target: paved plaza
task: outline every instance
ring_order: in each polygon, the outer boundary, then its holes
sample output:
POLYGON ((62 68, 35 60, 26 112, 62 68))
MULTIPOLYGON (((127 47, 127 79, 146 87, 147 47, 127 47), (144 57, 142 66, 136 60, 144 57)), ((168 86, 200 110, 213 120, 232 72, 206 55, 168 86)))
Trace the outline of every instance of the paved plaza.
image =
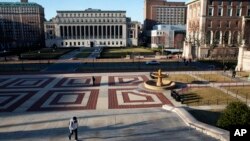
POLYGON ((192 141, 209 140, 216 140, 189 127, 174 113, 163 110, 161 107, 166 104, 176 106, 176 104, 171 99, 169 91, 161 92, 151 92, 137 88, 141 83, 149 79, 148 73, 102 73, 82 74, 63 74, 11 75, 0 75, 0 140, 21 140, 25 141, 30 140, 56 140, 68 140, 68 121, 73 116, 79 117, 79 140, 172 140, 188 140, 192 141), (95 83, 93 86, 92 76, 95 76, 95 83))

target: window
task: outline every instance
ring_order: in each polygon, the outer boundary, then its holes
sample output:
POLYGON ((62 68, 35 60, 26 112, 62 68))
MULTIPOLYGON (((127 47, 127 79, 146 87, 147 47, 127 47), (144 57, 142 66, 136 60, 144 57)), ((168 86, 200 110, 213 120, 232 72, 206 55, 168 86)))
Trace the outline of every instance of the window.
POLYGON ((212 21, 209 21, 208 23, 208 27, 211 28, 212 26, 212 21))
POLYGON ((213 16, 213 8, 210 7, 208 13, 209 16, 213 16))
POLYGON ((218 3, 218 5, 222 5, 222 0, 219 0, 218 3))
POLYGON ((242 4, 242 2, 240 1, 238 1, 238 5, 241 6, 242 4))
POLYGON ((229 21, 226 22, 226 27, 228 27, 229 29, 231 22, 229 21))
POLYGON ((232 5, 232 0, 228 0, 228 5, 232 5))
POLYGON ((237 11, 237 16, 241 16, 241 8, 238 8, 237 11))
POLYGON ((250 15, 250 9, 248 9, 247 14, 249 17, 250 15))
POLYGON ((232 16, 232 8, 228 8, 227 11, 227 16, 232 16))
POLYGON ((218 8, 218 16, 222 16, 223 15, 223 11, 222 8, 218 8))
POLYGON ((213 5, 213 0, 209 0, 209 5, 213 5))
POLYGON ((221 23, 222 22, 218 21, 218 27, 221 27, 221 23))

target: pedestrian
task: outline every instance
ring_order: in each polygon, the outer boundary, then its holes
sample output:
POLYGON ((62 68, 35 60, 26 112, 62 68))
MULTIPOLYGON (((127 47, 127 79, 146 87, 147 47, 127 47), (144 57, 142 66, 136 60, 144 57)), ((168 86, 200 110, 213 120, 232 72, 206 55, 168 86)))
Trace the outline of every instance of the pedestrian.
POLYGON ((192 61, 191 57, 190 59, 189 57, 189 63, 193 62, 192 61))
POLYGON ((96 77, 92 76, 93 87, 95 84, 95 78, 96 77))
POLYGON ((226 64, 224 67, 224 72, 226 72, 227 68, 226 64))
POLYGON ((234 69, 233 73, 233 77, 234 79, 236 75, 236 71, 234 69))
POLYGON ((75 141, 79 140, 78 139, 77 133, 78 135, 77 131, 78 132, 77 130, 78 126, 78 122, 76 117, 74 115, 74 117, 70 119, 69 123, 69 127, 70 133, 68 137, 70 141, 71 140, 71 136, 72 136, 74 132, 75 137, 75 141))

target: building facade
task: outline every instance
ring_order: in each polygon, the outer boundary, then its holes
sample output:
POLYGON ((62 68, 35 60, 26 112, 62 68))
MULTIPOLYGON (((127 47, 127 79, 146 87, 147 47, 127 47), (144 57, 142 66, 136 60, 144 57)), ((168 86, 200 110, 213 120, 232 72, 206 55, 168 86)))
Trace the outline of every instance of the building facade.
POLYGON ((237 71, 250 71, 250 48, 246 48, 245 41, 244 39, 243 42, 241 46, 239 48, 238 54, 237 65, 235 69, 237 71))
POLYGON ((153 26, 158 24, 175 25, 185 25, 186 23, 186 6, 184 2, 168 2, 165 0, 145 0, 144 3, 144 29, 147 30, 152 30, 153 26))
POLYGON ((128 22, 128 46, 138 46, 139 44, 139 38, 140 32, 142 27, 140 22, 132 21, 133 22, 128 22))
POLYGON ((152 31, 151 32, 151 47, 154 48, 159 48, 157 47, 162 46, 165 48, 172 48, 183 49, 183 44, 185 37, 186 32, 186 28, 185 25, 157 25, 155 26, 154 26, 152 31))
MULTIPOLYGON (((249 30, 246 28, 250 26, 250 1, 248 0, 191 0, 186 3, 188 8, 187 21, 187 36, 188 42, 190 42, 196 46, 195 40, 201 41, 198 43, 207 47, 237 47, 241 43, 242 39, 246 39, 246 44, 249 44, 250 39, 249 30)), ((199 54, 200 51, 193 51, 199 54)))
POLYGON ((100 46, 119 47, 123 47, 127 46, 127 26, 126 11, 104 11, 97 9, 87 9, 83 11, 57 11, 57 16, 50 21, 45 23, 46 41, 46 46, 49 47, 55 46, 60 47, 89 47, 100 46))
POLYGON ((30 3, 26 0, 22 0, 21 2, 0 2, 0 49, 8 50, 8 49, 20 47, 43 47, 44 45, 44 8, 41 6, 35 3, 30 3))

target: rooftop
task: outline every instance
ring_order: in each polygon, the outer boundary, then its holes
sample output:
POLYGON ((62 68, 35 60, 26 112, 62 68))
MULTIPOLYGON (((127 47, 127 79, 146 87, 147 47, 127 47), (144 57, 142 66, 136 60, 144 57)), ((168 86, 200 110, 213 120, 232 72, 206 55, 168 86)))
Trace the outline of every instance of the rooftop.
POLYGON ((30 2, 26 3, 22 2, 0 2, 0 6, 37 6, 42 7, 42 6, 36 3, 30 2))
POLYGON ((120 10, 105 10, 95 9, 89 8, 85 10, 60 10, 56 12, 59 13, 105 13, 109 12, 118 13, 126 13, 126 11, 120 10))

